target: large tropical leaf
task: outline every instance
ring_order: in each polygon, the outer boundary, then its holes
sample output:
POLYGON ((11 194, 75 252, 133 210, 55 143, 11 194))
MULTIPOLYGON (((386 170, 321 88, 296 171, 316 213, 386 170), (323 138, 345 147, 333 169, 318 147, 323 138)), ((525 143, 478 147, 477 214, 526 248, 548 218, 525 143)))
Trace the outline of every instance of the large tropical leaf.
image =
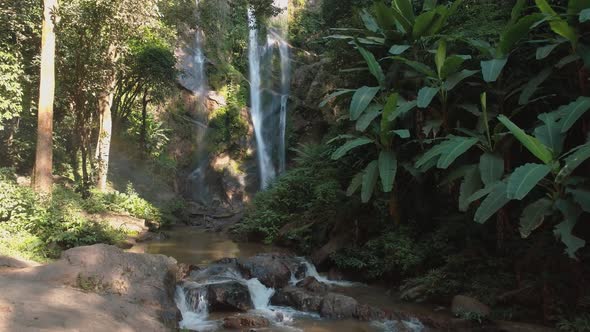
POLYGON ((440 78, 443 79, 447 78, 448 76, 456 73, 460 68, 467 58, 463 56, 456 55, 452 55, 446 59, 442 67, 441 72, 439 75, 440 78))
POLYGON ((551 168, 549 166, 542 164, 526 164, 516 169, 508 179, 507 190, 507 198, 521 200, 544 178, 551 172, 551 168))
POLYGON ((360 172, 354 176, 346 192, 347 196, 351 196, 361 187, 362 183, 363 176, 364 172, 360 172))
POLYGON ((483 189, 478 190, 468 197, 468 201, 471 203, 481 199, 482 198, 488 195, 494 190, 496 186, 501 184, 502 182, 499 181, 490 185, 486 185, 483 189))
POLYGON ((570 201, 561 199, 557 201, 555 205, 557 209, 561 212, 564 218, 564 221, 556 226, 554 232, 556 236, 560 238, 562 242, 567 246, 565 251, 571 258, 575 258, 575 252, 586 245, 584 240, 573 235, 572 233, 582 212, 582 211, 577 205, 570 201))
POLYGON ((519 98, 519 105, 524 105, 528 103, 530 99, 535 93, 541 84, 550 76, 552 72, 552 68, 548 67, 527 82, 519 98))
POLYGON ((399 56, 393 56, 392 59, 397 60, 407 65, 416 71, 427 76, 432 77, 437 77, 436 73, 429 67, 423 63, 406 59, 406 58, 399 56))
POLYGON ((465 79, 479 72, 480 71, 471 70, 467 70, 465 69, 461 71, 448 76, 443 85, 443 88, 448 91, 452 90, 455 86, 465 79))
POLYGON ((516 43, 528 35, 530 29, 535 23, 539 21, 543 18, 543 14, 533 14, 521 18, 515 23, 508 26, 504 29, 500 37, 499 48, 501 55, 508 55, 516 43))
POLYGON ((463 212, 467 211, 471 202, 469 201, 469 197, 474 194, 477 190, 481 188, 482 184, 479 173, 477 165, 472 165, 469 171, 465 175, 464 179, 460 186, 459 203, 459 210, 463 212))
POLYGON ((585 9, 581 11, 580 10, 579 19, 580 23, 584 23, 590 20, 590 9, 585 9))
POLYGON ((445 40, 442 38, 439 42, 438 48, 435 57, 435 62, 437 69, 437 71, 440 78, 442 74, 442 70, 445 63, 447 52, 447 44, 445 40))
POLYGON ((494 188, 482 203, 479 207, 475 214, 474 220, 479 223, 483 224, 499 210, 507 204, 510 200, 507 196, 506 190, 507 186, 505 182, 501 182, 493 187, 494 188))
POLYGON ((345 155, 351 150, 358 147, 369 144, 374 142, 374 141, 370 139, 365 137, 361 137, 354 140, 352 140, 346 143, 340 147, 332 154, 332 158, 333 160, 337 160, 341 158, 345 155))
POLYGON ((536 58, 537 60, 541 60, 547 58, 551 53, 554 49, 560 45, 560 43, 553 43, 555 44, 551 44, 537 48, 536 53, 536 58))
POLYGON ((582 96, 575 101, 565 106, 561 107, 559 111, 563 117, 560 122, 561 126, 561 132, 564 133, 568 131, 582 116, 586 112, 590 109, 590 97, 586 97, 582 96))
POLYGON ((419 90, 418 95, 417 106, 420 108, 425 108, 429 106, 432 101, 433 98, 438 94, 439 90, 438 88, 428 87, 423 87, 423 88, 419 90))
POLYGON ((590 158, 590 143, 586 144, 578 147, 575 152, 571 154, 565 159, 565 163, 564 165, 558 174, 556 180, 559 182, 561 182, 566 178, 570 176, 576 168, 582 164, 582 163, 590 158))
POLYGON ((478 142, 478 138, 455 137, 443 143, 446 147, 445 151, 442 154, 438 161, 437 166, 440 169, 446 169, 460 156, 466 152, 478 142))
POLYGON ((539 115, 539 118, 544 124, 535 128, 534 132, 534 136, 543 144, 549 147, 553 151, 553 155, 556 156, 560 155, 563 149, 563 146, 566 135, 561 133, 561 127, 557 121, 553 113, 546 113, 539 115))
POLYGON ((391 192, 394 183, 398 165, 397 164, 397 158, 393 152, 383 150, 385 151, 381 151, 378 161, 380 177, 382 182, 383 190, 385 192, 391 192))
POLYGON ((395 113, 397 109, 398 95, 397 93, 392 93, 388 98, 384 108, 383 115, 381 119, 381 126, 380 130, 381 142, 386 147, 390 144, 390 140, 391 136, 390 131, 393 124, 394 119, 390 119, 395 113))
POLYGON ((517 22, 518 18, 519 19, 526 4, 526 0, 517 0, 517 2, 513 7, 511 13, 511 18, 509 24, 511 25, 517 22))
POLYGON ((364 48, 357 44, 357 47, 359 51, 365 60, 368 65, 370 73, 376 78, 380 85, 383 85, 385 78, 385 76, 382 69, 380 65, 373 54, 364 48))
POLYGON ((529 237, 531 233, 543 224, 544 218, 552 213, 553 202, 547 198, 542 198, 528 205, 523 211, 522 215, 520 219, 520 233, 523 238, 529 237))
POLYGON ((578 41, 578 37, 577 33, 573 27, 569 25, 566 21, 559 16, 547 2, 546 0, 535 0, 537 7, 545 14, 551 17, 549 23, 552 30, 557 34, 565 38, 570 41, 572 45, 576 46, 578 41))
POLYGON ((436 162, 442 153, 446 150, 447 146, 443 144, 444 142, 443 143, 436 145, 429 150, 425 153, 417 160, 415 164, 415 168, 419 169, 428 164, 434 159, 435 159, 434 165, 436 165, 436 162))
POLYGON ((590 192, 589 190, 579 189, 570 189, 566 191, 573 196, 574 201, 586 212, 590 212, 590 192))
POLYGON ((408 101, 400 103, 398 103, 397 107, 394 112, 392 112, 388 117, 388 121, 392 121, 408 112, 417 106, 417 100, 413 100, 415 101, 408 101))
POLYGON ((375 119, 383 112, 380 111, 384 108, 380 105, 376 104, 373 104, 368 106, 368 107, 361 117, 357 120, 356 125, 356 130, 363 132, 366 130, 373 121, 375 119))
POLYGON ((352 93, 356 91, 357 90, 347 89, 340 89, 332 93, 325 98, 323 100, 319 105, 319 107, 323 107, 326 106, 329 101, 337 97, 348 93, 352 93))
POLYGON ((399 12, 408 23, 413 24, 415 19, 414 11, 413 6, 412 0, 393 0, 392 3, 392 7, 395 11, 399 12))
POLYGON ((482 180, 485 186, 489 186, 499 181, 504 173, 504 162, 503 158, 497 155, 488 152, 483 154, 480 158, 479 168, 482 180))
POLYGON ((403 53, 411 47, 410 45, 394 45, 390 48, 389 52, 390 54, 395 55, 400 55, 403 53))
POLYGON ((363 202, 365 203, 369 202, 373 194, 378 178, 378 162, 375 160, 370 163, 366 168, 363 175, 362 179, 362 183, 361 196, 363 202))
POLYGON ((361 14, 361 18, 365 26, 368 30, 376 33, 380 30, 379 26, 372 15, 365 9, 364 9, 361 14))
POLYGON ((501 123, 505 125, 516 138, 534 155, 546 164, 550 164, 553 160, 553 156, 551 150, 544 145, 535 138, 525 133, 525 132, 503 115, 499 115, 498 119, 501 123))
POLYGON ((494 82, 497 80, 506 64, 508 60, 507 56, 506 58, 502 58, 494 59, 486 61, 481 61, 481 67, 484 81, 489 83, 494 82))
POLYGON ((425 12, 416 17, 415 22, 413 26, 412 32, 412 36, 415 40, 425 35, 428 31, 430 27, 434 24, 434 20, 436 16, 436 12, 434 10, 425 12))
POLYGON ((371 87, 363 86, 357 90, 353 96, 351 103, 350 110, 350 116, 351 120, 357 120, 360 116, 366 109, 372 101, 381 88, 377 87, 371 87))

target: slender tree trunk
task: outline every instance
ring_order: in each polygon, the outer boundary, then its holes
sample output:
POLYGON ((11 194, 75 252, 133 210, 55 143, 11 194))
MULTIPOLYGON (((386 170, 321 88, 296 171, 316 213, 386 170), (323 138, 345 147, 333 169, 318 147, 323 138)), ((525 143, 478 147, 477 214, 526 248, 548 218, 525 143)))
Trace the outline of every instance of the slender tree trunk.
POLYGON ((52 17, 52 11, 58 8, 58 0, 44 0, 44 13, 42 29, 40 88, 38 115, 38 126, 35 167, 33 177, 33 186, 37 192, 49 195, 51 194, 53 181, 52 174, 52 168, 53 156, 52 152, 53 138, 53 108, 55 88, 55 49, 56 39, 52 17))
MULTIPOLYGON (((110 72, 105 88, 99 95, 99 117, 100 127, 96 151, 97 169, 97 188, 104 193, 107 189, 107 177, 109 164, 110 148, 112 136, 112 128, 113 124, 111 110, 113 100, 116 81, 116 74, 114 68, 110 72)), ((112 60, 113 66, 116 61, 116 51, 115 47, 111 45, 109 48, 109 56, 112 60)))
POLYGON ((140 139, 144 154, 145 153, 147 152, 147 107, 149 102, 148 97, 148 92, 147 88, 146 88, 143 94, 142 103, 142 121, 140 139))

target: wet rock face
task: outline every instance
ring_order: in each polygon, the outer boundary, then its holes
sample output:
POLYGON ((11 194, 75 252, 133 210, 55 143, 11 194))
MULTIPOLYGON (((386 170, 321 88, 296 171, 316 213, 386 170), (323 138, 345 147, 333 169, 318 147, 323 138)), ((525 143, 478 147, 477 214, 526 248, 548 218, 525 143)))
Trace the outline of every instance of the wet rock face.
POLYGON ((462 315, 471 313, 476 314, 483 317, 487 317, 490 315, 491 311, 490 307, 482 303, 476 299, 466 296, 458 295, 453 298, 451 308, 453 314, 458 315, 462 315))
POLYGON ((203 299, 202 295, 205 294, 204 298, 207 302, 209 310, 215 312, 245 312, 254 308, 249 291, 248 286, 236 281, 229 281, 227 282, 215 283, 198 287, 189 288, 186 292, 186 296, 189 306, 196 311, 200 303, 203 299))
POLYGON ((327 285, 323 283, 318 281, 315 277, 309 277, 305 278, 297 283, 296 286, 304 289, 310 292, 315 293, 322 294, 327 292, 328 291, 328 287, 327 285))
POLYGON ((264 328, 270 326, 270 321, 263 317, 251 315, 235 315, 237 316, 228 317, 224 319, 223 323, 223 327, 229 329, 234 329, 238 330, 252 328, 264 328))
POLYGON ((247 259, 239 260, 238 263, 238 267, 243 276, 247 279, 258 278, 264 286, 276 289, 282 288, 288 285, 291 277, 291 271, 286 261, 293 259, 289 256, 280 254, 262 254, 247 259))
POLYGON ((283 306, 289 306, 301 311, 312 312, 318 312, 320 309, 322 301, 322 297, 318 295, 311 294, 303 289, 295 287, 287 287, 276 292, 271 299, 271 303, 274 305, 283 306))
POLYGON ((341 294, 330 293, 324 297, 319 312, 322 317, 337 319, 353 318, 355 316, 358 303, 355 299, 341 294))
POLYGON ((240 311, 244 312, 249 310, 254 309, 249 290, 247 286, 238 282, 225 282, 227 283, 212 284, 207 286, 207 297, 210 310, 215 311, 240 311))

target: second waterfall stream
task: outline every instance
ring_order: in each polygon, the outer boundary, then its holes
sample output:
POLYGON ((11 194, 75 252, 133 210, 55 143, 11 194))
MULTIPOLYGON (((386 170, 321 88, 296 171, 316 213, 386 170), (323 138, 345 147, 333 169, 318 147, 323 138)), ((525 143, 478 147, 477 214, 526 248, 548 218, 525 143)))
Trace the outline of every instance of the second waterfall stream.
POLYGON ((289 48, 287 41, 288 29, 288 0, 274 0, 274 6, 280 9, 280 13, 271 20, 271 25, 266 28, 266 38, 262 38, 261 29, 258 25, 255 14, 251 9, 248 13, 250 25, 249 44, 249 65, 250 81, 251 113, 256 139, 261 189, 266 188, 275 177, 286 169, 286 128, 290 81, 290 74, 291 70, 289 48), (279 63, 280 81, 274 82, 273 60, 277 55, 280 59, 279 63))

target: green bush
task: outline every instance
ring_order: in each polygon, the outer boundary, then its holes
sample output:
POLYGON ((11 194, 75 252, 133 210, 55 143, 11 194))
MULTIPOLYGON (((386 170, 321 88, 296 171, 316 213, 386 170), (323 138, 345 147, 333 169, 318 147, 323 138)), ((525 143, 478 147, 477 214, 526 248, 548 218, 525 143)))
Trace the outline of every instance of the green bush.
POLYGON ((328 147, 320 145, 305 145, 298 150, 297 167, 293 168, 280 177, 266 190, 257 194, 247 209, 244 221, 238 225, 237 231, 252 238, 261 239, 268 243, 276 242, 281 234, 287 240, 293 242, 296 246, 305 251, 312 249, 313 231, 316 224, 329 224, 334 223, 343 203, 346 198, 341 189, 341 185, 339 181, 339 172, 332 161, 328 157, 330 151, 328 147), (288 233, 280 234, 280 229, 287 225, 290 225, 288 233))
POLYGON ((83 199, 81 195, 66 187, 55 185, 51 201, 41 200, 30 188, 17 185, 13 169, 0 169, 0 254, 14 255, 29 259, 40 261, 58 257, 61 251, 73 247, 98 243, 115 244, 123 240, 127 234, 111 227, 89 219, 85 213, 95 214, 109 211, 128 214, 134 217, 144 219, 150 223, 159 225, 164 221, 170 221, 171 215, 180 215, 184 209, 183 201, 172 201, 162 211, 138 195, 130 185, 124 193, 115 192, 105 193, 93 192, 88 199, 83 199))
POLYGON ((411 235, 407 229, 402 228, 396 231, 387 232, 381 236, 370 240, 361 247, 349 248, 344 249, 333 254, 331 258, 338 267, 344 270, 362 271, 366 273, 367 277, 371 279, 377 279, 385 275, 395 275, 408 276, 415 272, 418 267, 423 263, 425 254, 424 251, 411 235))

